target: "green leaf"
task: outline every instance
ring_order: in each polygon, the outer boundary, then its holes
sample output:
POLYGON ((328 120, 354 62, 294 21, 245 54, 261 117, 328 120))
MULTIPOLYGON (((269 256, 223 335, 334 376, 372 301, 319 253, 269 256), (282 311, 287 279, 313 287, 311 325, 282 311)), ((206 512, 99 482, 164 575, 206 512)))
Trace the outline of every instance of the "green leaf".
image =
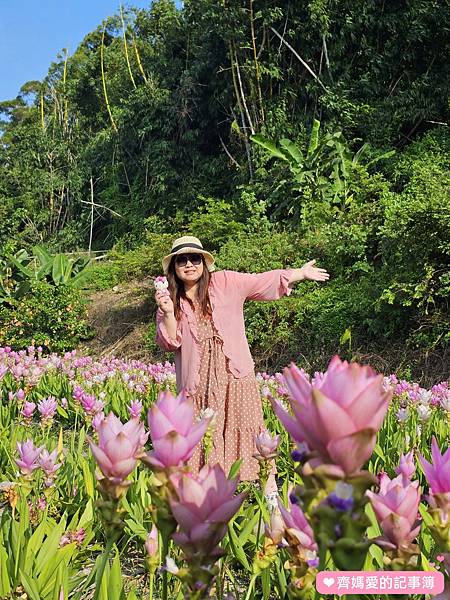
POLYGON ((83 473, 84 483, 88 496, 92 499, 94 498, 94 479, 88 462, 83 458, 81 458, 81 465, 83 473))
POLYGON ((279 141, 281 147, 285 149, 293 159, 297 166, 302 166, 304 159, 303 154, 299 148, 291 140, 284 138, 279 141))
POLYGON ((20 578, 22 585, 26 592, 28 596, 31 600, 42 600, 37 587, 32 577, 26 574, 20 569, 20 578))
POLYGON ((11 587, 9 575, 8 570, 8 556, 6 551, 3 545, 0 545, 0 598, 4 598, 8 596, 11 591, 11 587))
POLYGON ((63 254, 61 253, 54 256, 52 268, 52 274, 53 282, 58 285, 64 282, 65 274, 66 270, 68 266, 68 258, 63 254))
POLYGON ((244 567, 250 573, 252 570, 249 564, 245 553, 242 547, 234 530, 233 522, 231 522, 228 527, 229 537, 230 546, 233 552, 233 554, 237 559, 244 567))
POLYGON ((263 600, 268 600, 270 596, 272 587, 271 584, 270 567, 268 567, 262 571, 261 576, 262 587, 263 595, 263 600))
POLYGON ((279 158, 289 163, 289 160, 285 152, 284 152, 277 147, 275 143, 268 139, 260 135, 256 134, 249 137, 251 140, 265 149, 271 154, 271 157, 279 158))
POLYGON ((255 527, 258 521, 259 517, 259 511, 255 511, 253 517, 249 519, 245 519, 244 523, 247 523, 244 528, 239 535, 239 541, 242 546, 244 546, 248 540, 250 535, 252 534, 255 527))
POLYGON ((319 134, 320 126, 321 124, 319 120, 314 119, 313 126, 311 131, 309 144, 307 153, 307 157, 310 157, 316 150, 318 146, 319 134))
POLYGON ((236 476, 239 472, 240 467, 243 461, 242 457, 238 459, 233 463, 231 467, 228 475, 228 479, 232 479, 236 477, 236 476))
POLYGON ((123 587, 122 576, 120 565, 119 555, 117 549, 116 550, 115 555, 113 561, 110 571, 108 585, 108 600, 119 600, 121 599, 123 587))

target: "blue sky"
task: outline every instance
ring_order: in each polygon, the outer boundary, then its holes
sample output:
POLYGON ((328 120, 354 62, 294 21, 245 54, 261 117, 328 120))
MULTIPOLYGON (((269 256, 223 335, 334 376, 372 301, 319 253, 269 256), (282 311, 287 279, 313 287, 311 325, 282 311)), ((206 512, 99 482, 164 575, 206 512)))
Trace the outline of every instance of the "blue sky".
MULTIPOLYGON (((71 55, 85 35, 94 29, 108 16, 118 12, 121 0, 0 0, 0 101, 14 98, 24 83, 31 80, 40 80, 46 75, 48 67, 62 49, 66 47, 71 55)), ((123 6, 135 6, 141 8, 148 8, 152 0, 123 0, 123 6)))

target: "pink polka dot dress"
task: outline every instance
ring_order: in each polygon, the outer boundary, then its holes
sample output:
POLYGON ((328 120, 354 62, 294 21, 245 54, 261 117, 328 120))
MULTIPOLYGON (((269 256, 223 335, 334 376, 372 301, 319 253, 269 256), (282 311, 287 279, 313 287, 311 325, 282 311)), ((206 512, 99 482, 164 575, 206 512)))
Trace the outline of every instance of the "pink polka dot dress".
MULTIPOLYGON (((212 447, 209 452, 207 463, 212 465, 219 463, 227 475, 234 461, 243 458, 240 470, 240 479, 250 481, 258 479, 259 462, 251 456, 256 452, 254 437, 265 429, 259 388, 254 373, 238 379, 229 371, 229 361, 223 351, 223 342, 216 329, 210 316, 203 315, 199 302, 194 302, 199 338, 201 347, 200 356, 199 384, 191 397, 194 403, 196 419, 207 407, 215 412, 212 436, 212 447)), ((200 442, 188 464, 193 471, 198 471, 205 463, 205 451, 200 442)))

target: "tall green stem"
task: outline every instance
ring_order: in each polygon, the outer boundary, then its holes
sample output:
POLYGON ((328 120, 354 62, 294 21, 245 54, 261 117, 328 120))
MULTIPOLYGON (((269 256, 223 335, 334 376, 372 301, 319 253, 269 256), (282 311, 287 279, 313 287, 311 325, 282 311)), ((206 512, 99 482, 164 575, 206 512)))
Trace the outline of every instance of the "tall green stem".
MULTIPOLYGON (((166 569, 163 569, 162 574, 162 600, 168 600, 168 574, 166 569)), ((169 543, 170 537, 165 534, 161 537, 163 537, 162 560, 165 561, 168 554, 169 548, 169 543)))
POLYGON ((254 587, 257 576, 255 575, 253 575, 250 582, 248 590, 246 595, 245 600, 250 600, 254 587))
POLYGON ((151 571, 150 573, 149 586, 149 600, 153 600, 153 595, 154 577, 154 571, 151 571))

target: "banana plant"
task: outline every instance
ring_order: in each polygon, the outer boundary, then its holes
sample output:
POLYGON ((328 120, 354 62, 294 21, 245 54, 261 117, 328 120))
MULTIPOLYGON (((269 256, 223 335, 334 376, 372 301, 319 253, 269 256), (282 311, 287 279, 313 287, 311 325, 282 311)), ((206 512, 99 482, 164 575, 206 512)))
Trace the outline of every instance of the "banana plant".
POLYGON ((33 249, 33 254, 29 255, 27 251, 22 249, 13 255, 7 253, 0 261, 0 303, 22 298, 30 291, 32 283, 45 280, 54 285, 60 285, 71 284, 77 286, 84 281, 88 273, 87 268, 90 264, 90 259, 81 257, 69 258, 63 253, 52 255, 41 245, 35 245, 33 249))
MULTIPOLYGON (((354 155, 341 131, 320 135, 320 124, 319 120, 314 120, 307 147, 303 149, 286 137, 282 139, 277 144, 261 135, 250 136, 252 141, 269 152, 270 157, 283 161, 287 164, 292 177, 291 186, 296 191, 302 192, 309 188, 319 194, 323 201, 344 206, 351 201, 349 182, 353 171, 362 160, 369 150, 368 144, 364 144, 354 155)), ((299 211, 298 200, 289 197, 279 204, 275 212, 286 209, 290 213, 299 211)), ((366 163, 367 167, 382 159, 387 158, 395 152, 390 151, 366 163)), ((279 184, 277 189, 289 182, 283 179, 279 184)))

